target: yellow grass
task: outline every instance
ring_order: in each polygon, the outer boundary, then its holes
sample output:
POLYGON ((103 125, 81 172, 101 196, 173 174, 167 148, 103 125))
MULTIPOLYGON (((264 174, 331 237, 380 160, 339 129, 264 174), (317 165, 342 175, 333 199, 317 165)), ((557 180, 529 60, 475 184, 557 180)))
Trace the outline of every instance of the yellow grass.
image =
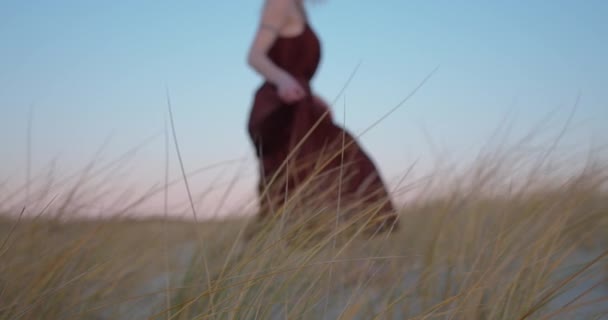
POLYGON ((295 238, 291 234, 306 222, 297 219, 281 220, 262 226, 253 240, 245 244, 240 238, 248 226, 244 219, 208 222, 149 219, 140 220, 116 217, 103 220, 66 219, 50 211, 37 217, 8 212, 0 222, 0 319, 266 319, 270 318, 329 319, 520 319, 568 318, 584 307, 606 317, 608 301, 608 195, 605 189, 605 168, 588 166, 583 170, 564 179, 546 179, 546 171, 510 190, 502 187, 507 172, 485 165, 459 175, 436 176, 423 181, 411 181, 425 192, 401 211, 401 229, 396 233, 369 239, 362 236, 360 223, 367 216, 335 225, 334 214, 286 207, 282 214, 298 212, 305 219, 316 219, 316 225, 335 226, 315 235, 315 229, 301 230, 295 238), (570 299, 556 298, 581 283, 586 286, 570 299), (441 193, 432 187, 435 182, 442 185, 441 193), (202 263, 204 258, 208 263, 208 275, 202 263), (583 253, 585 259, 572 258, 583 253))
MULTIPOLYGON (((104 183, 121 162, 97 165, 94 161, 76 176, 53 182, 35 178, 19 189, 0 195, 0 205, 27 192, 30 203, 25 208, 10 206, 0 217, 0 319, 572 319, 600 319, 608 317, 608 164, 600 157, 577 158, 575 163, 554 156, 555 142, 535 153, 524 152, 522 143, 508 149, 499 141, 496 150, 484 150, 469 167, 444 165, 423 178, 406 175, 398 188, 416 195, 400 212, 400 229, 394 233, 367 237, 363 231, 375 207, 320 208, 313 203, 301 203, 306 194, 296 194, 260 226, 243 219, 208 221, 159 218, 129 219, 129 208, 168 187, 170 180, 133 200, 117 199, 118 208, 97 219, 78 218, 77 209, 102 197, 108 188, 104 183), (345 218, 337 213, 348 209, 361 214, 345 218), (255 234, 251 241, 242 240, 247 233, 255 234)), ((184 183, 189 179, 184 169, 184 183)))

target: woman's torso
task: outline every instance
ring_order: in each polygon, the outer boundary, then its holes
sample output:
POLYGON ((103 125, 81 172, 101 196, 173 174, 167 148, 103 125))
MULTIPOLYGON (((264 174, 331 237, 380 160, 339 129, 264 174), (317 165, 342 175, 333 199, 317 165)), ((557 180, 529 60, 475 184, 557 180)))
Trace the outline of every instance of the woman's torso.
POLYGON ((273 45, 270 49, 268 55, 271 60, 275 64, 297 78, 310 81, 315 73, 321 58, 321 52, 320 41, 308 22, 308 19, 300 3, 296 2, 300 12, 299 23, 304 25, 303 29, 299 34, 291 36, 283 36, 279 35, 273 45))

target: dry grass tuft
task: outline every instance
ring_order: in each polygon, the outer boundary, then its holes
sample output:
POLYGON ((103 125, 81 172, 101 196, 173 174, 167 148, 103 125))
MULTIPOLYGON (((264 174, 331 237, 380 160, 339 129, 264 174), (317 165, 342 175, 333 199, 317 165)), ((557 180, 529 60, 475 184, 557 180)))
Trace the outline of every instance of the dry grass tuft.
MULTIPOLYGON (((248 244, 240 241, 248 221, 236 220, 197 223, 164 219, 139 220, 122 217, 99 219, 70 219, 49 210, 41 215, 7 213, 0 221, 0 319, 238 319, 269 318, 386 319, 545 319, 606 316, 608 296, 608 195, 605 188, 606 168, 595 164, 567 177, 551 175, 539 168, 522 183, 504 188, 510 173, 506 164, 492 166, 484 165, 456 175, 435 176, 415 182, 422 194, 402 209, 400 232, 371 239, 362 236, 357 219, 366 219, 365 215, 335 224, 333 213, 309 210, 293 219, 282 219, 279 214, 273 223, 266 224, 248 244), (201 265, 204 257, 209 264, 209 277, 201 265), (336 226, 318 232, 315 226, 336 226), (441 191, 432 186, 441 184, 441 191)), ((288 214, 305 208, 287 206, 281 213, 288 214)))
POLYGON ((100 218, 80 219, 78 213, 116 189, 112 183, 129 153, 102 165, 93 160, 79 174, 55 180, 52 167, 46 175, 28 177, 28 183, 0 196, 4 214, 0 216, 0 319, 433 319, 608 319, 608 163, 595 156, 573 164, 553 156, 556 142, 534 154, 520 144, 511 149, 498 142, 502 150, 484 150, 469 167, 457 170, 446 163, 424 178, 404 177, 400 188, 416 195, 400 212, 400 230, 370 238, 364 235, 365 222, 375 208, 356 208, 360 214, 336 221, 336 211, 289 198, 268 222, 256 229, 252 240, 242 241, 251 224, 244 219, 198 222, 165 218, 129 219, 131 208, 180 181, 168 181, 137 196, 124 191, 100 218), (11 204, 26 191, 29 200, 26 209, 11 204))

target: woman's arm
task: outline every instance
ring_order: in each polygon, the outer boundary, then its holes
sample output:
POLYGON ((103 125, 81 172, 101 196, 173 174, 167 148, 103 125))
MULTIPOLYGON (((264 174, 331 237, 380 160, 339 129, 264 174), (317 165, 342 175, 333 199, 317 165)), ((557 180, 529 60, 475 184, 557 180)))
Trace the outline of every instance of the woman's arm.
POLYGON ((270 82, 277 84, 286 76, 286 72, 274 65, 267 55, 269 50, 277 38, 282 27, 287 23, 289 6, 289 0, 266 0, 259 26, 253 42, 251 45, 248 56, 248 62, 251 67, 270 82))
POLYGON ((293 102, 299 100, 305 95, 304 91, 294 78, 288 73, 274 64, 268 57, 268 51, 276 40, 282 27, 288 22, 290 5, 293 0, 266 0, 260 24, 248 54, 248 64, 268 81, 276 85, 278 89, 279 96, 286 102, 293 102))

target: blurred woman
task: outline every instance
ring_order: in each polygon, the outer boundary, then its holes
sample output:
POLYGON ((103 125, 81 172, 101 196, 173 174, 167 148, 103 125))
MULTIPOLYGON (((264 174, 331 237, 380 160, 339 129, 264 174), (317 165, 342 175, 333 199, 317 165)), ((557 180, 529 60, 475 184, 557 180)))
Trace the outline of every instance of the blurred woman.
POLYGON ((374 164, 352 136, 334 122, 327 104, 313 93, 310 84, 321 58, 321 47, 320 42, 308 19, 302 0, 266 0, 259 25, 248 55, 248 63, 265 80, 256 92, 248 123, 248 131, 259 162, 259 180, 258 191, 260 206, 257 218, 262 221, 271 216, 283 212, 285 205, 297 203, 307 208, 328 208, 332 211, 350 212, 346 215, 364 214, 363 220, 369 221, 367 231, 375 234, 398 228, 398 219, 384 184, 374 164))

